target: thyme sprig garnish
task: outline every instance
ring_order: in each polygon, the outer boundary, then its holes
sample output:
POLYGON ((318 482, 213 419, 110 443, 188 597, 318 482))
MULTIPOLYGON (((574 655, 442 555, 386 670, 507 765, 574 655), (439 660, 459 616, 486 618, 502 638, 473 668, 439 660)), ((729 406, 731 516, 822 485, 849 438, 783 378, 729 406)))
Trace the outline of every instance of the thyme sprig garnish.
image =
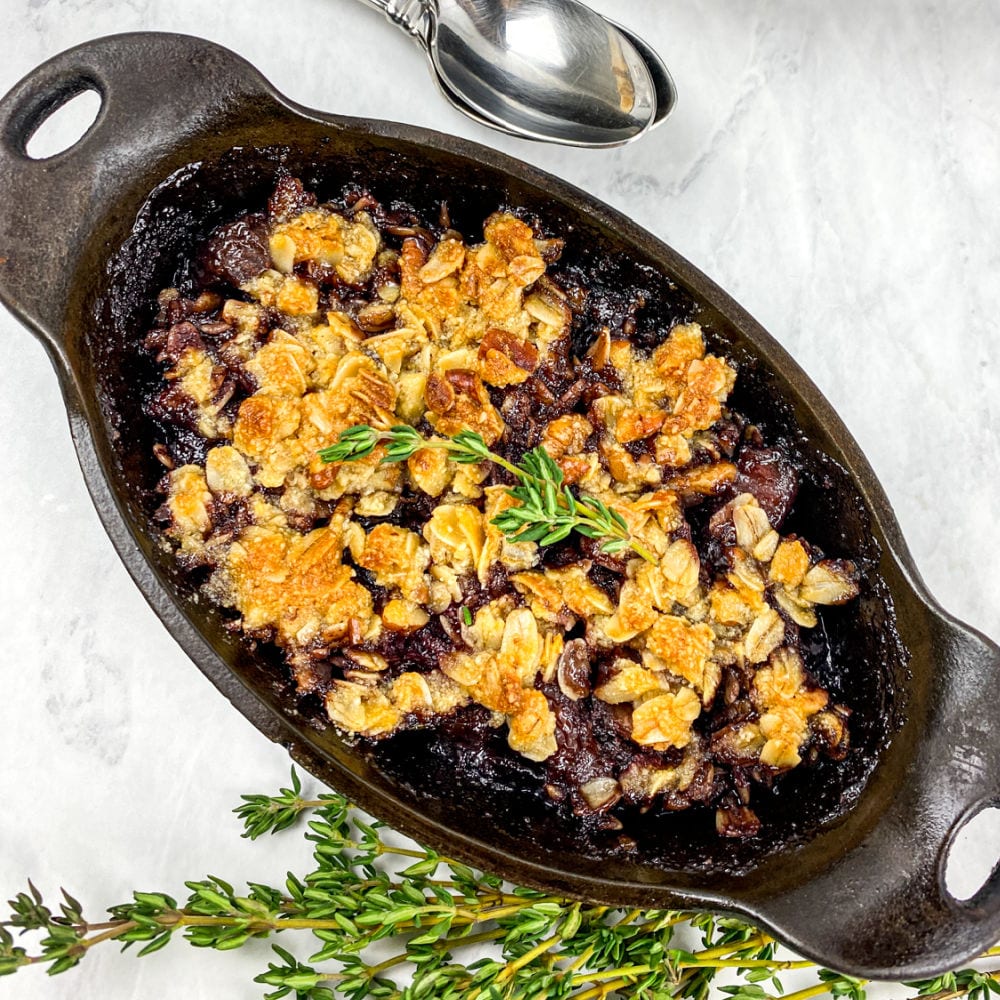
POLYGON ((594 496, 583 494, 577 496, 565 482, 562 470, 544 447, 538 446, 526 452, 518 465, 489 449, 482 436, 465 429, 452 437, 425 438, 410 425, 397 425, 383 432, 363 423, 346 429, 334 444, 319 451, 320 458, 327 463, 355 461, 370 456, 380 444, 385 447, 382 463, 404 462, 424 447, 444 449, 452 460, 462 464, 489 461, 507 470, 518 482, 507 492, 520 503, 503 511, 490 522, 515 542, 535 541, 540 545, 550 545, 565 540, 573 531, 588 538, 602 540, 601 550, 609 554, 618 554, 630 548, 647 561, 656 562, 656 558, 631 536, 628 525, 621 514, 594 496))
MULTIPOLYGON (((88 923, 81 904, 65 891, 56 911, 33 884, 10 901, 11 917, 0 924, 0 975, 39 964, 55 975, 78 965, 92 947, 114 940, 142 957, 182 937, 195 946, 227 951, 276 933, 311 935, 310 956, 302 960, 287 947, 274 946, 274 957, 255 981, 267 989, 266 1000, 293 997, 299 1000, 589 1000, 727 997, 731 1000, 779 1000, 783 974, 814 975, 809 985, 784 995, 783 1000, 806 1000, 820 996, 864 1000, 867 982, 817 967, 809 961, 775 956, 775 941, 752 926, 731 918, 666 910, 615 910, 516 887, 424 848, 397 847, 386 838, 384 825, 366 818, 335 792, 306 798, 294 771, 292 785, 275 795, 246 795, 237 810, 249 839, 283 831, 308 816, 305 837, 313 844, 314 869, 302 876, 290 873, 281 887, 248 881, 245 893, 215 875, 185 883, 189 894, 184 904, 165 892, 134 892, 130 900, 109 908, 110 920, 88 923), (715 977, 725 969, 739 978, 737 984, 715 988, 715 977), (38 946, 33 954, 21 943, 25 934, 38 946)), ((928 1000, 985 999, 1000 992, 1000 969, 967 969, 904 985, 928 1000)), ((1000 946, 982 956, 1000 956, 1000 946)))

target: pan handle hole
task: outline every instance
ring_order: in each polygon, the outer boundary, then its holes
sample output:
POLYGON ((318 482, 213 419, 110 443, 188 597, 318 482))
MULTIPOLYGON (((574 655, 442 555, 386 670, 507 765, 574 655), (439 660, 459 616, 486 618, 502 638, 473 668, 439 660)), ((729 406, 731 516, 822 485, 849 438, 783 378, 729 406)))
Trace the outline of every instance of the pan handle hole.
POLYGON ((102 103, 102 96, 96 91, 88 87, 70 98, 46 116, 34 130, 25 147, 28 156, 37 160, 47 159, 72 147, 89 131, 98 116, 102 103))
POLYGON ((964 902, 972 899, 984 886, 993 874, 1000 871, 1000 806, 991 805, 983 808, 965 822, 954 837, 949 849, 945 869, 945 883, 948 891, 956 900, 964 902))

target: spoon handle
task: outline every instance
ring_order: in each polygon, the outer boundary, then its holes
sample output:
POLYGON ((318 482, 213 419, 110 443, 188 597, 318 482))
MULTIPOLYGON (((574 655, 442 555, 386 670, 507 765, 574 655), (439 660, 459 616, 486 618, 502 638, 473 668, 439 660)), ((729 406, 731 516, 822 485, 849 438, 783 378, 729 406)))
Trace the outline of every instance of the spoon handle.
POLYGON ((425 0, 359 0, 364 4, 381 12, 394 24, 408 34, 424 42, 427 37, 427 29, 430 12, 425 0))

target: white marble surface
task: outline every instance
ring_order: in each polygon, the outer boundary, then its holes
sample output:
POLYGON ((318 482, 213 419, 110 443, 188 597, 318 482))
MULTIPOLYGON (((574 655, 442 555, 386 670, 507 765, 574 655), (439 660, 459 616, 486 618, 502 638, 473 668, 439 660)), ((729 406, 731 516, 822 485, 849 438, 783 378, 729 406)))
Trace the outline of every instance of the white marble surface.
MULTIPOLYGON (((680 106, 665 126, 633 146, 610 152, 571 151, 510 140, 466 122, 437 97, 416 48, 354 0, 245 0, 237 5, 174 0, 1 0, 0 92, 45 58, 81 40, 120 30, 165 29, 206 35, 246 55, 286 94, 316 108, 427 125, 498 146, 591 190, 661 236, 735 295, 803 364, 852 429, 888 490, 925 581, 948 609, 1000 638, 1000 536, 995 528, 1000 461, 1000 368, 996 362, 1000 313, 1000 7, 992 0, 737 2, 605 0, 594 6, 642 31, 668 60, 681 92, 680 106)), ((134 588, 98 523, 77 468, 55 382, 42 350, 8 314, 0 314, 0 511, 0 601, 6 638, 0 673, 0 888, 6 899, 30 876, 49 892, 65 884, 97 912, 138 886, 180 891, 182 880, 210 871, 231 878, 277 879, 306 856, 294 836, 250 846, 228 812, 242 791, 274 789, 286 776, 288 760, 223 701, 172 641, 134 588)), ((79 970, 51 981, 32 970, 0 985, 5 998, 249 998, 261 995, 249 978, 263 966, 264 947, 224 956, 176 946, 140 962, 102 948, 79 970)), ((998 853, 995 831, 978 838, 966 863, 992 861, 998 853)))

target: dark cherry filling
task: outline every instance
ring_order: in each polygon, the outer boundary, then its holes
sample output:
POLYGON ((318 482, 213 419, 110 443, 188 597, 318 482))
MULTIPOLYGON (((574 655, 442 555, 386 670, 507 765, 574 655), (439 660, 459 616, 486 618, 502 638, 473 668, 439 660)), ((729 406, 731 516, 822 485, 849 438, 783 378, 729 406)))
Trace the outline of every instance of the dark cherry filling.
MULTIPOLYGON (((630 648, 602 649, 590 642, 585 622, 566 633, 556 678, 536 681, 556 718, 556 751, 540 764, 519 757, 508 747, 495 717, 475 703, 436 719, 410 717, 408 724, 425 732, 425 748, 481 782, 519 786, 599 829, 618 831, 639 812, 711 805, 717 809, 717 830, 724 836, 745 837, 757 834, 760 824, 750 807, 752 786, 769 786, 780 770, 761 763, 738 744, 739 727, 761 716, 752 696, 754 671, 746 664, 723 665, 716 696, 693 723, 694 741, 689 749, 656 750, 633 741, 629 704, 608 704, 592 695, 627 660, 640 660, 630 648), (653 792, 640 775, 680 770, 686 773, 679 787, 668 781, 653 792)), ((547 425, 566 414, 592 415, 595 400, 624 391, 621 377, 609 363, 599 367, 588 353, 601 336, 629 342, 645 357, 663 341, 673 321, 690 319, 688 304, 659 304, 655 321, 647 319, 646 293, 603 280, 601 272, 551 263, 546 278, 566 293, 572 312, 572 330, 551 349, 547 360, 523 383, 488 391, 507 428, 493 449, 514 463, 541 441, 547 425)), ((267 228, 317 204, 296 179, 281 179, 264 212, 248 214, 217 229, 207 241, 182 294, 162 297, 156 324, 144 346, 164 366, 176 365, 190 347, 211 359, 211 390, 219 414, 233 416, 256 385, 234 343, 235 325, 223 316, 223 300, 248 301, 240 286, 271 266, 267 228)), ((670 540, 690 539, 699 553, 703 586, 732 569, 737 534, 729 504, 738 496, 751 493, 778 532, 793 508, 801 480, 794 453, 771 442, 737 413, 724 410, 722 418, 693 450, 691 468, 733 461, 737 476, 705 495, 683 493, 685 519, 670 540)), ((463 600, 410 634, 388 632, 356 647, 386 660, 386 677, 435 671, 445 655, 464 648, 462 620, 505 594, 525 603, 505 567, 496 563, 483 583, 474 573, 461 578, 463 600)), ((318 287, 320 309, 345 311, 369 337, 389 329, 394 317, 378 291, 400 281, 398 262, 381 262, 358 286, 345 283, 332 267, 309 260, 294 272, 318 287)), ((178 385, 167 382, 148 398, 146 412, 160 430, 156 455, 168 470, 189 463, 204 464, 207 450, 220 442, 199 431, 199 410, 178 385)), ((401 202, 386 206, 355 188, 332 206, 338 211, 367 210, 381 232, 384 247, 399 251, 405 239, 417 241, 426 252, 451 232, 447 209, 433 225, 401 202)), ((616 604, 626 578, 628 558, 603 552, 600 543, 576 534, 539 552, 541 569, 559 569, 589 560, 591 581, 616 604)), ((357 667, 338 649, 318 647, 290 658, 297 678, 311 697, 322 693, 357 667)), ((390 515, 355 517, 366 533, 383 522, 420 532, 440 501, 420 491, 406 489, 390 515)), ((236 539, 253 519, 246 499, 222 496, 211 507, 211 540, 236 539)), ((781 607, 785 646, 799 653, 807 667, 830 656, 824 629, 801 629, 781 607)), ((847 733, 818 729, 801 747, 804 761, 821 753, 835 758, 846 753, 847 733)), ((318 500, 308 512, 297 511, 291 524, 303 533, 328 523, 335 504, 318 500)), ((353 564, 355 578, 370 591, 377 614, 393 596, 367 569, 353 564)), ((654 435, 625 443, 625 452, 637 462, 655 459, 654 435)), ((272 329, 293 326, 274 310, 257 338, 262 344, 272 329)), ((493 465, 485 485, 511 485, 510 474, 493 465)), ((596 432, 585 450, 598 451, 596 432)), ((813 562, 823 554, 811 548, 813 562)), ((832 706, 844 718, 848 709, 832 706)))

